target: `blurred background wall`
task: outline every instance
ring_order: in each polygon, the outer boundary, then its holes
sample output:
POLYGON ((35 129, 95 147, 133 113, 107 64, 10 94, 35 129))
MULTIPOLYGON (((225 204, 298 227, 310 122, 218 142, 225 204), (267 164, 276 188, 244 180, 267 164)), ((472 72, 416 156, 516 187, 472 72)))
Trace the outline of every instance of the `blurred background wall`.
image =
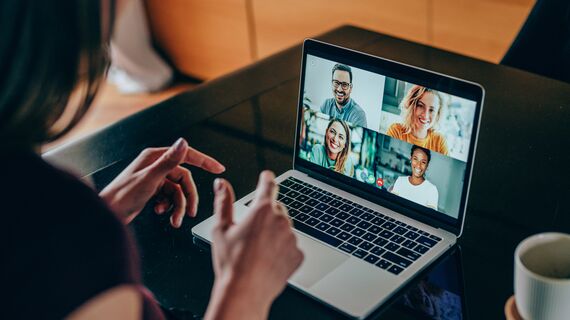
POLYGON ((394 36, 496 63, 500 61, 524 22, 535 1, 531 0, 286 0, 145 0, 151 30, 155 43, 175 67, 183 74, 205 80, 224 74, 300 42, 305 38, 319 34, 343 24, 351 24, 394 36))

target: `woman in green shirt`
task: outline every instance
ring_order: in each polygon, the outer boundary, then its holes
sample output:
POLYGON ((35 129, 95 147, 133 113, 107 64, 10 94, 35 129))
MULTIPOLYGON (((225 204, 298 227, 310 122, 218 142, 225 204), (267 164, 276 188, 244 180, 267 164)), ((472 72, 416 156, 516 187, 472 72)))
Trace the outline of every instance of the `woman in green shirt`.
POLYGON ((350 129, 344 121, 335 118, 330 120, 325 132, 324 145, 320 144, 316 144, 312 147, 311 158, 312 162, 335 171, 349 176, 353 176, 354 170, 354 166, 351 158, 350 157, 350 129))

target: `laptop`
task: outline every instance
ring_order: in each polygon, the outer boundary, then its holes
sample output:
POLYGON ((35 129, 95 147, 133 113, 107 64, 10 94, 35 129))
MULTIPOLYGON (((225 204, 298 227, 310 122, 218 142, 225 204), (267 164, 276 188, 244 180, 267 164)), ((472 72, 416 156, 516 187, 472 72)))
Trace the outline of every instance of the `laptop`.
MULTIPOLYGON (((290 286, 352 318, 365 318, 390 298, 416 275, 453 246, 462 233, 485 90, 478 84, 416 67, 314 40, 306 39, 303 48, 299 96, 295 115, 297 120, 293 168, 276 178, 280 187, 278 200, 287 207, 305 260, 289 280, 290 286)), ((193 236, 210 244, 216 217, 210 217, 192 229, 193 236)), ((252 192, 234 203, 236 224, 243 219, 254 196, 252 192)))

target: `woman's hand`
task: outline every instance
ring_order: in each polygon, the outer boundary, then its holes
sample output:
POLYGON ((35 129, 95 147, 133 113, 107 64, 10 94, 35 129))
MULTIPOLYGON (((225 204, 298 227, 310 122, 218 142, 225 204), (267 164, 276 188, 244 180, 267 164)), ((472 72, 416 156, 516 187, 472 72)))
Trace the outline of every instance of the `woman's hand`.
POLYGON ((296 237, 291 227, 291 222, 285 207, 276 201, 277 189, 273 173, 266 171, 260 175, 255 198, 247 217, 237 225, 233 223, 233 209, 234 195, 231 185, 223 179, 216 179, 214 188, 215 192, 214 210, 218 220, 213 232, 212 256, 216 279, 205 319, 266 319, 272 302, 284 288, 289 277, 299 266, 303 259, 303 254, 297 246, 296 237))
POLYGON ((100 193, 101 198, 108 204, 111 209, 122 217, 127 224, 136 217, 152 197, 156 196, 157 202, 154 209, 157 214, 161 214, 172 208, 172 213, 170 219, 171 225, 176 228, 181 226, 184 215, 187 214, 192 217, 196 215, 198 204, 198 193, 190 171, 179 165, 186 163, 203 169, 212 173, 218 174, 224 172, 226 168, 214 159, 190 147, 184 139, 180 138, 169 148, 150 148, 143 150, 135 160, 100 193))

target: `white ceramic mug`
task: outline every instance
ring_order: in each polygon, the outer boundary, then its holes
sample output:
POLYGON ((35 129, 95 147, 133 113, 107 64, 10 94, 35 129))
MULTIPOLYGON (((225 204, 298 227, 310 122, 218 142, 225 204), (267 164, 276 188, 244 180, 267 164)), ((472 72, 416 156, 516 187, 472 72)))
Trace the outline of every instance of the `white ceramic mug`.
POLYGON ((518 311, 524 320, 547 320, 570 319, 570 235, 561 233, 542 233, 530 237, 522 241, 517 247, 515 253, 515 298, 518 311))

